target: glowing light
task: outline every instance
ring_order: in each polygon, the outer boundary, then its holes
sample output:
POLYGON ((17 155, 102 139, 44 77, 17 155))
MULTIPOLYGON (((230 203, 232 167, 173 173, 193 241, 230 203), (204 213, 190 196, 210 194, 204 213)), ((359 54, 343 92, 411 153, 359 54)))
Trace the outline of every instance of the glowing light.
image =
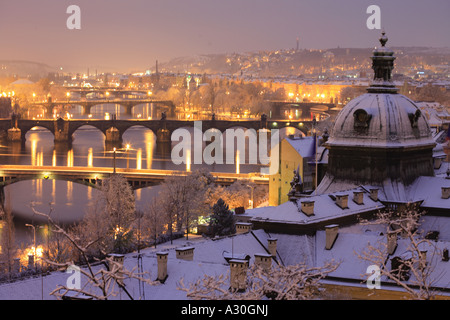
POLYGON ((136 169, 140 170, 141 168, 142 170, 142 150, 140 147, 137 151, 136 158, 136 169))
POLYGON ((240 152, 238 149, 236 152, 236 174, 240 174, 240 152))
POLYGON ((53 150, 52 159, 52 166, 55 167, 57 163, 56 152, 56 150, 53 150))
POLYGON ((186 172, 190 172, 191 170, 191 150, 189 149, 187 149, 186 154, 186 172))
POLYGON ((33 139, 31 142, 31 166, 36 166, 37 162, 36 156, 37 154, 37 140, 33 139))
POLYGON ((93 148, 89 148, 88 151, 87 166, 89 167, 93 167, 93 148))
POLYGON ((69 167, 73 167, 73 163, 74 157, 73 149, 72 149, 67 152, 67 166, 69 167))

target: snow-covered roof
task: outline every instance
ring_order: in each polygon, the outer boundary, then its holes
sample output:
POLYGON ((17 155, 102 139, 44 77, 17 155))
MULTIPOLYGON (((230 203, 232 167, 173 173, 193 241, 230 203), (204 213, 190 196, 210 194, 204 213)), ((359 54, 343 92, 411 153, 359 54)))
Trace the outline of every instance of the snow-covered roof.
MULTIPOLYGON (((385 241, 385 226, 356 224, 351 226, 339 228, 338 235, 333 247, 329 250, 325 249, 326 237, 325 231, 319 230, 313 235, 290 235, 279 233, 267 233, 262 229, 254 230, 249 233, 226 237, 216 240, 198 237, 189 239, 179 239, 158 245, 158 248, 148 248, 141 251, 143 271, 150 273, 150 279, 155 281, 158 269, 157 254, 163 252, 168 254, 167 269, 168 276, 163 284, 152 285, 144 285, 144 294, 146 300, 187 300, 186 293, 177 289, 181 280, 187 285, 196 281, 205 275, 216 276, 228 274, 230 269, 226 258, 242 259, 246 255, 250 255, 250 266, 254 263, 254 255, 268 252, 267 243, 269 238, 277 238, 277 263, 287 266, 302 263, 312 267, 320 267, 329 261, 334 260, 340 263, 338 269, 330 274, 336 283, 341 284, 351 280, 356 285, 361 284, 367 277, 366 273, 369 263, 358 258, 356 253, 361 253, 366 249, 368 244, 379 246, 385 241), (189 261, 176 258, 175 249, 182 247, 195 247, 193 260, 189 261), (229 255, 233 249, 233 256, 229 255)), ((43 299, 56 299, 48 294, 59 285, 65 285, 72 273, 56 271, 41 278, 37 277, 6 284, 0 284, 0 299, 5 300, 11 299, 18 300, 40 300, 43 294, 43 299)), ((449 263, 430 255, 426 258, 436 265, 431 276, 436 279, 435 286, 446 288, 450 288, 450 272, 449 263)), ((444 233, 450 225, 450 218, 440 217, 424 217, 428 220, 422 225, 426 229, 435 229, 436 224, 445 229, 439 229, 444 233)), ((125 285, 128 291, 135 299, 139 299, 140 290, 138 279, 125 279, 125 285)), ((126 269, 131 270, 138 267, 138 255, 135 253, 125 254, 124 265, 126 269)), ((405 253, 407 246, 407 242, 400 238, 398 242, 398 246, 393 255, 385 258, 390 258, 405 253)), ((450 243, 448 237, 440 237, 436 244, 439 249, 450 248, 450 243)), ((110 299, 129 299, 123 292, 110 299)), ((82 276, 82 286, 87 281, 82 276)))
POLYGON ((385 207, 380 201, 375 201, 370 198, 368 191, 360 187, 352 189, 314 196, 302 198, 295 202, 289 201, 276 207, 268 207, 264 210, 260 210, 256 213, 248 213, 252 216, 251 221, 258 221, 304 225, 342 218, 351 216, 355 216, 362 213, 378 210, 385 207), (304 201, 314 201, 314 214, 309 216, 301 211, 301 203, 304 201), (333 198, 343 194, 348 194, 348 208, 343 209, 338 206, 333 198), (354 192, 363 192, 363 204, 358 204, 352 200, 354 192))
POLYGON ((450 179, 439 177, 428 177, 422 176, 415 181, 410 188, 409 193, 409 197, 411 201, 424 200, 420 207, 427 208, 431 208, 448 209, 450 213, 450 199, 442 199, 442 187, 450 187, 450 179))
MULTIPOLYGON (((413 203, 423 201, 421 205, 423 208, 450 209, 450 199, 441 199, 442 192, 441 188, 450 186, 450 180, 443 177, 419 176, 411 185, 407 186, 400 182, 389 179, 385 179, 381 185, 362 185, 361 187, 367 191, 374 188, 378 189, 378 198, 381 202, 404 203, 413 203)), ((354 182, 348 182, 337 180, 326 175, 322 181, 318 188, 318 194, 338 193, 342 190, 347 190, 358 187, 354 182)))
POLYGON ((306 137, 293 137, 295 138, 286 137, 286 141, 293 147, 296 152, 304 158, 310 157, 314 157, 314 151, 315 141, 314 137, 310 136, 306 137))

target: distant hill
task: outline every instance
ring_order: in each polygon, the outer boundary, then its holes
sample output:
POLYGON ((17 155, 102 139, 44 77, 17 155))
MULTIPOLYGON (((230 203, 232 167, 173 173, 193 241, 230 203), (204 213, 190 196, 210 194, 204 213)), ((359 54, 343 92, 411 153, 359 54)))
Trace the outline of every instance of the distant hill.
POLYGON ((48 75, 49 72, 54 72, 58 69, 56 67, 52 67, 46 64, 37 62, 30 61, 10 60, 0 60, 0 77, 4 77, 11 76, 23 78, 40 78, 48 75))
MULTIPOLYGON (((166 72, 181 73, 188 72, 200 74, 219 74, 250 75, 258 77, 291 76, 313 75, 328 74, 328 76, 335 74, 340 70, 344 73, 348 71, 355 73, 364 72, 371 72, 371 62, 370 58, 373 48, 332 48, 324 50, 313 50, 315 49, 263 51, 243 53, 209 54, 177 58, 160 64, 159 71, 166 72)), ((414 68, 419 69, 425 66, 450 64, 450 48, 406 47, 391 47, 397 56, 396 67, 396 72, 407 73, 409 69, 414 68)))

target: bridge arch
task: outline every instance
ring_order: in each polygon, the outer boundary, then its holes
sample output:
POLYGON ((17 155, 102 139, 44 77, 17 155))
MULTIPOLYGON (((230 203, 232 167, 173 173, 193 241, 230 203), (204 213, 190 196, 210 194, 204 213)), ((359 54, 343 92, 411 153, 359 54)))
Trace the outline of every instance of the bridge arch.
POLYGON ((72 139, 76 142, 77 138, 82 138, 84 133, 89 130, 90 131, 96 131, 102 134, 102 136, 101 134, 102 139, 101 143, 103 144, 104 141, 106 136, 105 132, 100 128, 95 126, 96 125, 88 124, 82 124, 74 128, 72 128, 71 135, 72 139))
POLYGON ((156 136, 158 130, 154 127, 152 127, 145 125, 145 123, 142 124, 134 124, 127 127, 122 131, 122 136, 131 134, 130 133, 130 131, 142 129, 146 130, 150 130, 152 134, 156 136))
POLYGON ((50 133, 49 137, 51 136, 53 140, 54 136, 54 127, 46 123, 44 124, 39 124, 39 123, 36 125, 23 128, 21 128, 21 134, 25 141, 29 141, 30 135, 38 133, 44 133, 46 136, 49 132, 50 133))
POLYGON ((279 129, 280 139, 281 140, 291 135, 306 137, 306 133, 301 130, 298 126, 286 126, 284 127, 279 129))
POLYGON ((129 106, 127 111, 130 115, 134 115, 137 119, 160 119, 162 112, 166 112, 166 114, 170 114, 171 111, 170 107, 161 103, 148 102, 142 101, 144 102, 139 102, 129 106), (147 104, 149 106, 147 110, 144 109, 147 104))
POLYGON ((126 112, 126 106, 120 103, 114 102, 115 101, 111 101, 106 103, 104 102, 95 103, 91 104, 85 106, 85 114, 100 114, 104 115, 105 113, 114 114, 125 114, 126 112))

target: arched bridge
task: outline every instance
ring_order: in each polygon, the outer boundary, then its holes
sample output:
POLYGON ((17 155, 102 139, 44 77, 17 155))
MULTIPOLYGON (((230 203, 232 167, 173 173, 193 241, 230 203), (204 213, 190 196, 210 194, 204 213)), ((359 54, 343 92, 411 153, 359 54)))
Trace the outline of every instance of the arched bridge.
POLYGON ((271 107, 271 118, 278 119, 285 119, 287 118, 286 114, 291 115, 293 119, 297 119, 301 118, 303 119, 308 118, 312 118, 312 114, 327 112, 336 107, 336 104, 332 103, 310 102, 304 102, 282 101, 270 101, 271 107))
MULTIPOLYGON (((75 120, 69 120, 60 118, 56 120, 37 120, 19 119, 13 116, 13 119, 0 119, 0 130, 4 131, 10 141, 25 141, 26 133, 34 127, 42 127, 47 129, 53 133, 55 142, 71 142, 74 132, 79 128, 86 125, 94 127, 101 131, 105 136, 106 142, 120 142, 125 131, 134 126, 142 126, 153 131, 157 138, 157 143, 164 142, 171 142, 171 134, 177 129, 185 127, 194 127, 197 122, 192 120, 170 120, 165 118, 158 120, 97 120, 93 119, 75 120)), ((239 121, 221 120, 201 120, 201 126, 203 132, 213 128, 223 132, 233 127, 241 127, 247 129, 253 129, 257 131, 263 129, 281 129, 287 127, 293 127, 298 129, 307 135, 312 125, 311 121, 304 122, 300 121, 280 120, 269 120, 263 117, 259 120, 243 120, 239 121)))
POLYGON ((160 109, 164 109, 167 111, 169 117, 175 117, 176 108, 173 102, 169 100, 143 99, 91 99, 93 100, 88 99, 84 100, 74 100, 58 101, 36 102, 30 104, 30 107, 38 107, 45 108, 47 114, 52 114, 55 107, 62 106, 81 106, 83 115, 87 115, 91 113, 91 108, 98 105, 111 104, 115 104, 123 106, 125 110, 125 114, 130 115, 132 114, 132 109, 136 106, 143 104, 151 104, 160 105, 160 109))

